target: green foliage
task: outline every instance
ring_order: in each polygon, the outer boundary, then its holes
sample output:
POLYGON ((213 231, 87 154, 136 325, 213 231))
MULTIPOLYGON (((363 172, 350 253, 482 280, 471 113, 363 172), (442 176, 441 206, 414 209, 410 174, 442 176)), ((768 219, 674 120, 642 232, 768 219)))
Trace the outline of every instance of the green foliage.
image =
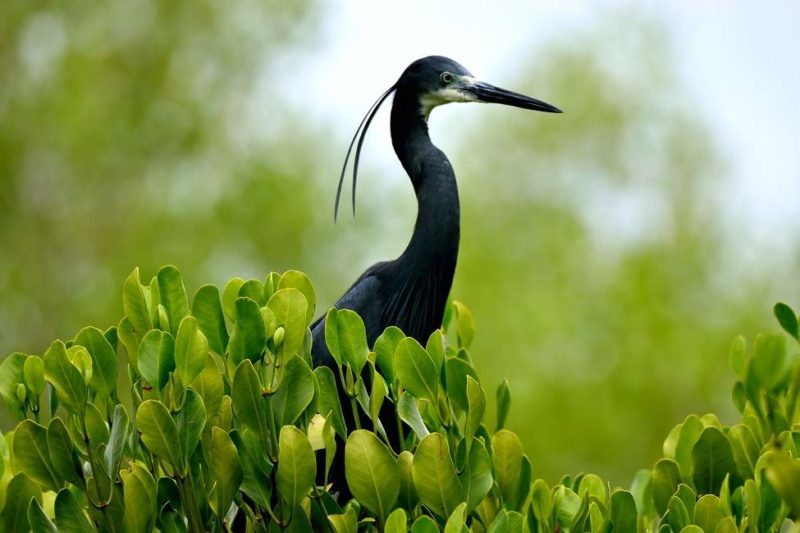
MULTIPOLYGON (((3 530, 66 531, 228 531, 236 523, 250 530, 411 531, 629 532, 650 531, 772 531, 800 526, 800 391, 800 358, 780 334, 758 335, 750 350, 742 338, 734 340, 729 360, 738 377, 733 395, 741 422, 727 427, 713 414, 687 416, 663 440, 664 457, 635 475, 629 488, 615 487, 595 474, 566 475, 553 487, 537 476, 517 434, 504 427, 511 404, 510 384, 504 380, 498 389, 497 430, 489 431, 485 418, 486 396, 468 350, 476 327, 465 305, 456 304, 448 327, 433 333, 424 346, 391 327, 370 348, 360 316, 350 311, 329 310, 325 341, 336 357, 337 370, 310 367, 310 325, 316 297, 313 286, 303 273, 270 274, 265 282, 234 280, 226 285, 221 301, 216 286, 202 286, 190 306, 179 270, 166 266, 145 286, 135 270, 123 286, 126 313, 117 329, 82 328, 70 342, 54 341, 43 356, 12 353, 0 365, 0 395, 20 423, 0 441, 0 524, 3 530), (336 453, 343 454, 345 480, 328 478, 336 453), (127 382, 116 374, 117 355, 128 352, 127 382), (390 442, 383 425, 396 423, 402 442, 390 442), (395 420, 377 418, 384 405, 392 405, 395 420), (120 389, 130 388, 130 404, 119 400, 120 389), (352 411, 354 428, 345 426, 344 409, 352 411), (337 387, 345 391, 350 405, 341 405, 337 387), (345 482, 353 499, 340 499, 345 482)), ((784 304, 775 307, 780 325, 793 337, 794 311, 784 304)))

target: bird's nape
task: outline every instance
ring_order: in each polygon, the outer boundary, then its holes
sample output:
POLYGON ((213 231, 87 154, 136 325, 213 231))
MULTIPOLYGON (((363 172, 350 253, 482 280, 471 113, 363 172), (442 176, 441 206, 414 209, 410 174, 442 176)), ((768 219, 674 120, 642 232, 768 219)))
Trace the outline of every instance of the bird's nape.
POLYGON ((383 103, 396 88, 396 84, 394 84, 379 97, 376 101, 369 109, 360 123, 354 135, 348 148, 341 172, 336 194, 334 216, 334 221, 338 220, 338 213, 343 182, 352 148, 356 142, 356 138, 359 138, 356 150, 353 167, 352 196, 352 205, 353 215, 355 215, 355 202, 357 178, 358 167, 361 151, 366 133, 375 115, 383 103))

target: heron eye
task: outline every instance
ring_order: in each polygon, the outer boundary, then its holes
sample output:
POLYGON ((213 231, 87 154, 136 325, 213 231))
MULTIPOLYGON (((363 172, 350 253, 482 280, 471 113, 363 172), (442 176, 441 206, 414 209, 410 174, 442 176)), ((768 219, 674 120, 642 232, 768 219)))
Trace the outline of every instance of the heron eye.
POLYGON ((443 72, 440 77, 443 82, 448 84, 454 81, 454 75, 448 72, 443 72))

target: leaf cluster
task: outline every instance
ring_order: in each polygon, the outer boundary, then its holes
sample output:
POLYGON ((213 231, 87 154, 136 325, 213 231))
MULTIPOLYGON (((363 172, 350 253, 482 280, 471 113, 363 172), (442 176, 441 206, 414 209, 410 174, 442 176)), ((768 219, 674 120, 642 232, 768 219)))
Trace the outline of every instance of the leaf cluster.
MULTIPOLYGON (((336 366, 312 368, 310 328, 317 304, 313 285, 302 272, 270 273, 264 280, 232 278, 222 289, 203 285, 189 301, 179 270, 167 265, 145 285, 136 269, 123 284, 123 320, 105 331, 87 326, 70 341, 55 340, 42 356, 12 353, 0 363, 0 396, 20 423, 0 440, 0 531, 307 531, 565 531, 773 531, 797 527, 800 516, 800 359, 784 334, 760 334, 749 350, 743 338, 734 340, 729 360, 739 378, 732 391, 742 421, 725 427, 714 414, 690 415, 669 433, 663 447, 664 457, 636 474, 630 488, 613 487, 595 474, 566 475, 552 487, 534 475, 534 467, 516 434, 504 427, 512 397, 506 380, 498 387, 495 425, 487 424, 486 392, 475 371, 469 350, 476 328, 469 310, 459 302, 449 303, 442 326, 423 345, 391 326, 369 347, 362 319, 353 311, 332 309, 326 314, 325 340, 336 366), (336 475, 335 462, 343 456, 344 478, 336 475), (127 381, 117 371, 125 353, 127 381)), ((781 303, 774 309, 780 325, 797 341, 798 316, 781 303)))

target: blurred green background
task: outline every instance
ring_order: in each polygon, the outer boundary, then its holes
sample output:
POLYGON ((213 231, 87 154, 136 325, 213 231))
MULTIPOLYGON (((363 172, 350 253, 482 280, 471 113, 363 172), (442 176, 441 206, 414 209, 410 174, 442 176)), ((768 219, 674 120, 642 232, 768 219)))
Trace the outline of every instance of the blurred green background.
MULTIPOLYGON (((106 327, 121 319, 121 283, 136 265, 148 277, 168 262, 181 268, 190 293, 205 282, 221 283, 234 276, 263 278, 270 270, 304 269, 317 285, 321 313, 372 262, 401 253, 414 221, 414 198, 398 164, 364 159, 358 217, 332 224, 332 201, 341 161, 360 114, 339 125, 306 113, 296 91, 317 94, 317 107, 342 103, 363 111, 394 78, 378 77, 368 99, 347 75, 308 90, 308 57, 325 56, 326 24, 336 9, 313 2, 169 2, 79 3, 4 2, 0 10, 0 352, 41 353, 53 337, 70 338, 83 325, 106 327)), ((776 298, 797 298, 798 264, 774 259, 743 261, 751 245, 723 213, 731 166, 702 115, 687 109, 669 35, 658 21, 622 8, 536 50, 522 50, 501 78, 487 81, 550 101, 568 112, 556 117, 498 108, 451 106, 433 114, 431 135, 455 163, 462 196, 462 243, 453 296, 471 307, 479 328, 472 355, 488 392, 508 376, 514 400, 509 425, 522 436, 537 475, 554 481, 564 472, 592 471, 626 485, 637 468, 651 466, 669 429, 690 412, 717 411, 724 420, 732 417, 727 349, 733 335, 775 328, 769 310, 776 298)), ((376 121, 368 144, 389 144, 385 122, 376 121)), ((380 66, 397 77, 406 64, 380 66)))

